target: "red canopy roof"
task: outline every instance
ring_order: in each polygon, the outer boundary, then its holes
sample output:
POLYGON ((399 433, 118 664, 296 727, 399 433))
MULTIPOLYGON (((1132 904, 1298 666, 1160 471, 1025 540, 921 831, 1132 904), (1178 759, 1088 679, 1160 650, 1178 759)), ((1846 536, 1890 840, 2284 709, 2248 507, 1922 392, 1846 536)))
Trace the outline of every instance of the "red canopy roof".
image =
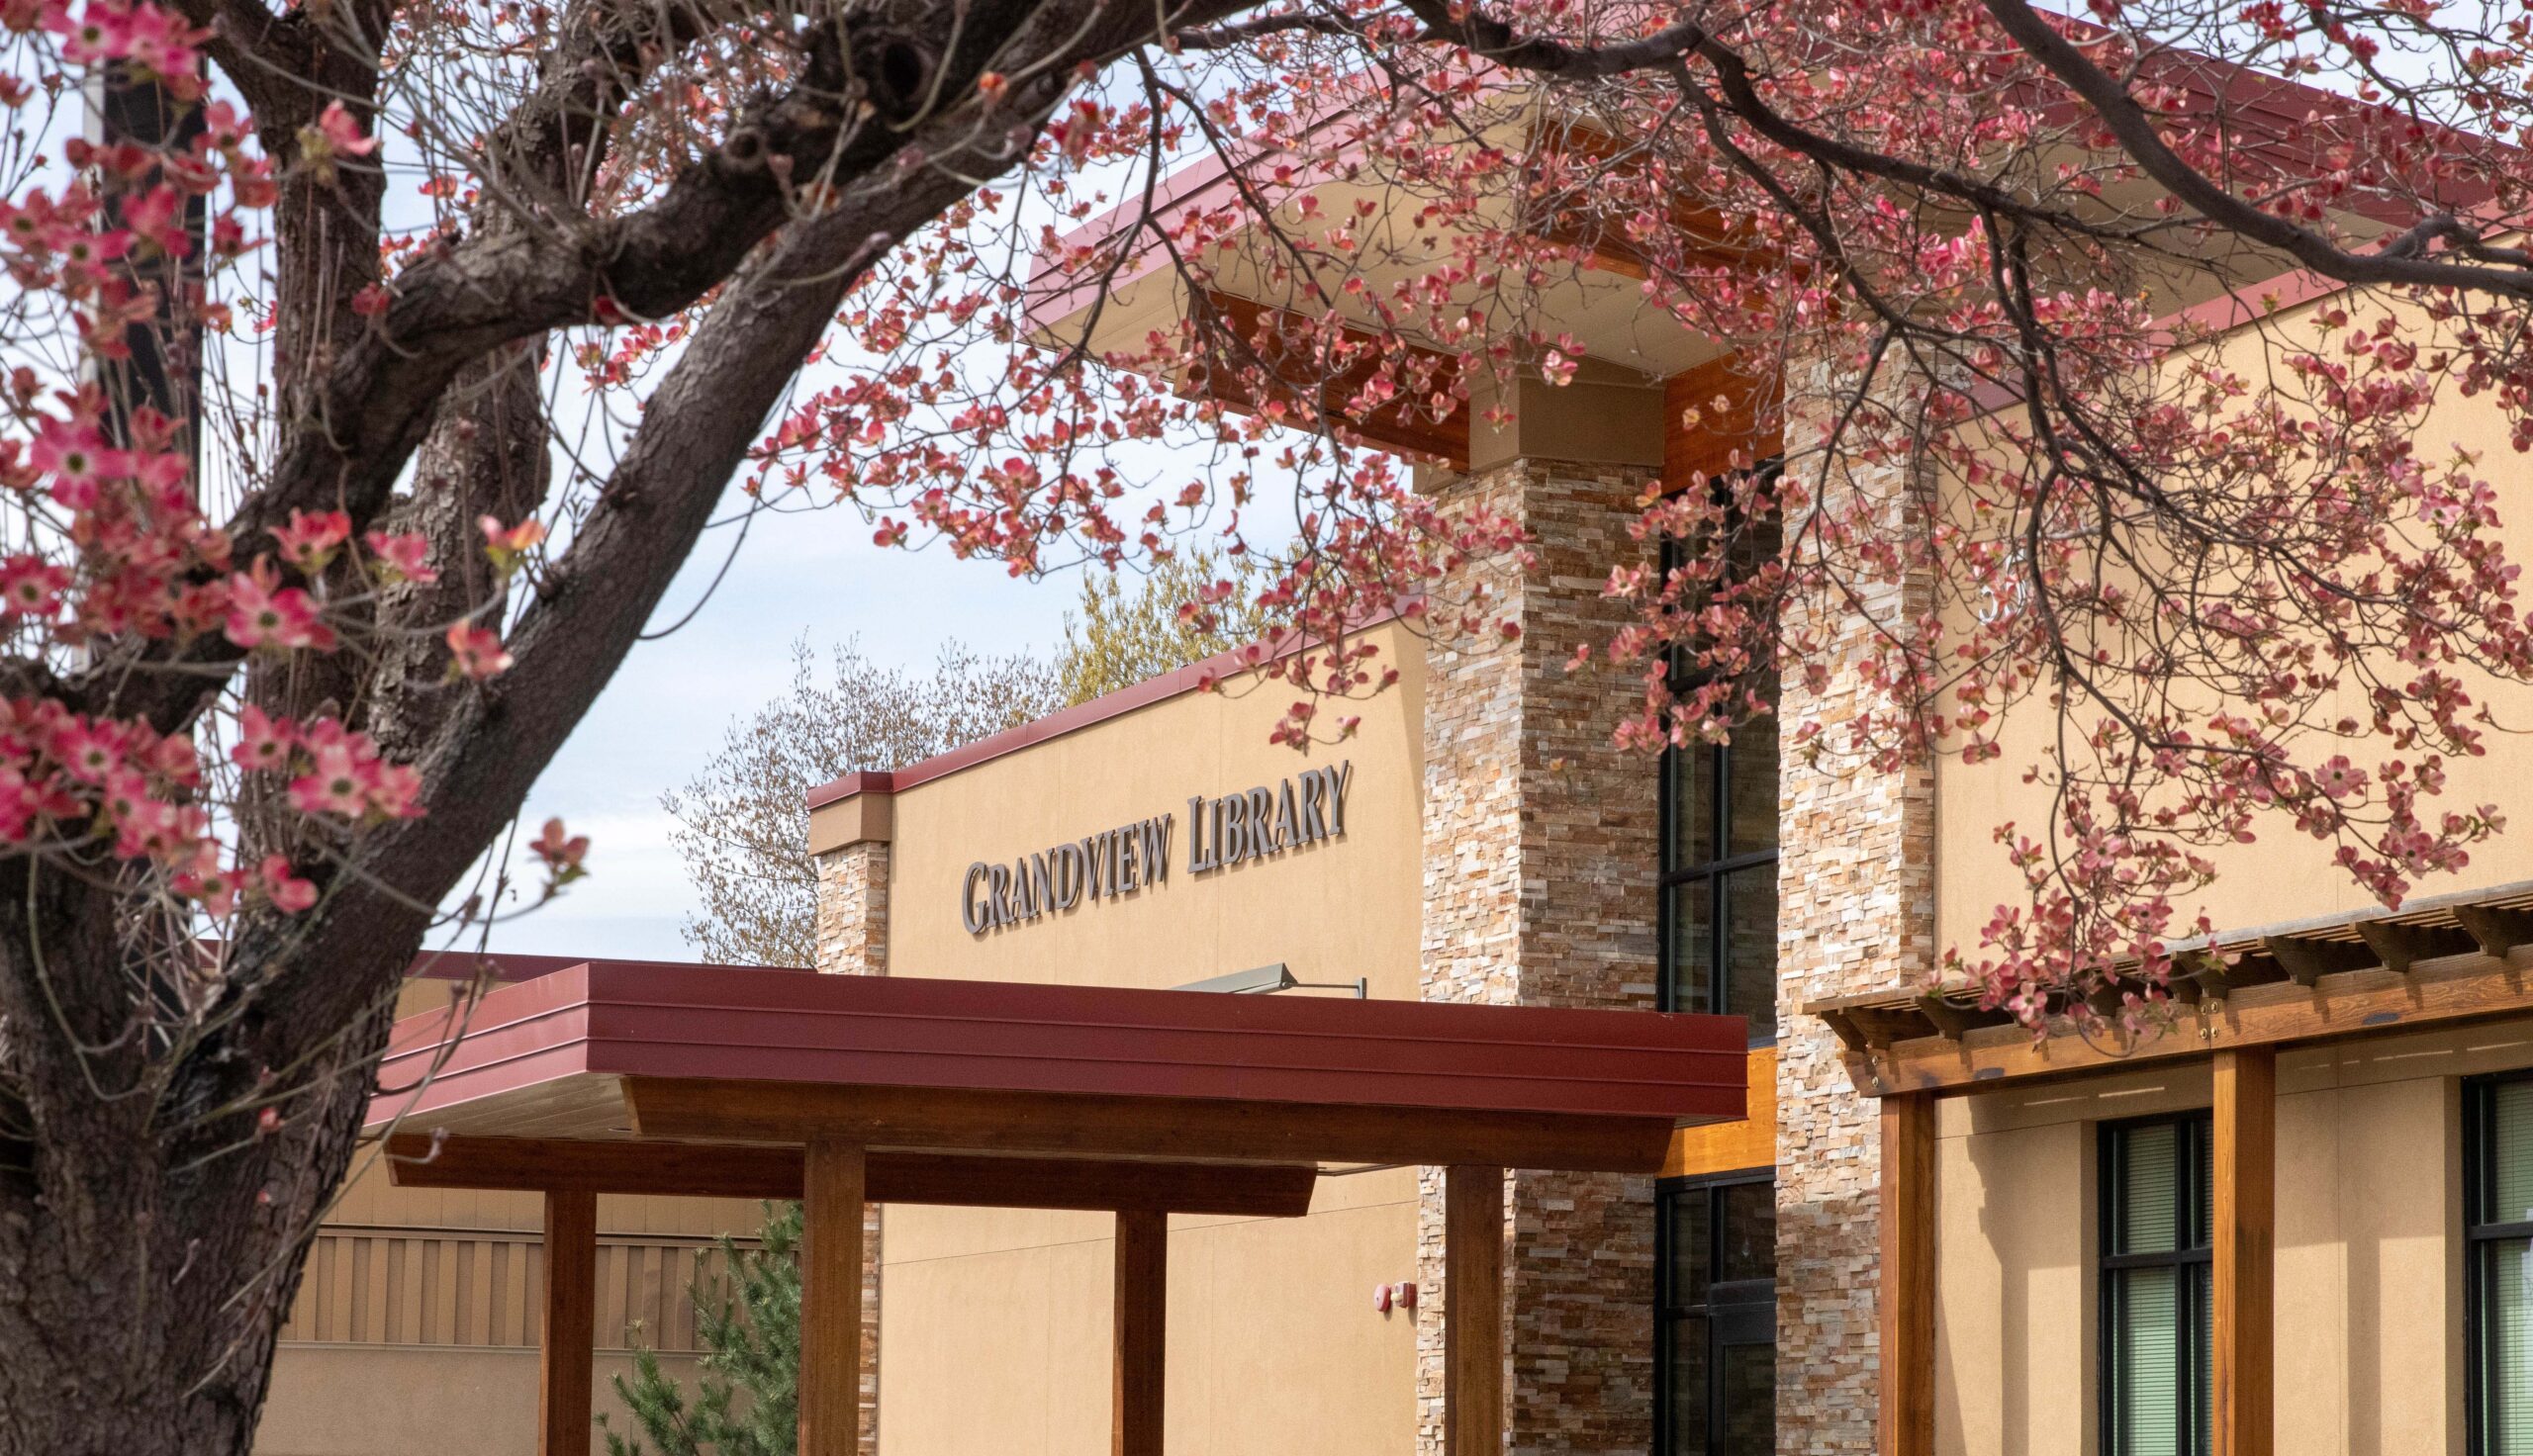
MULTIPOLYGON (((409 1017, 396 1028, 370 1122, 479 1136, 607 1139, 633 1134, 639 1105, 642 1136, 655 1136, 651 1110, 673 1102, 634 1096, 644 1086, 679 1091, 675 1107, 789 1096, 778 1132, 759 1117, 731 1122, 727 1140, 806 1140, 821 1119, 884 1103, 900 1112, 925 1093, 1047 1109, 1157 1111, 1150 1103, 1272 1115, 1376 1110, 1424 1116, 1386 1119, 1385 1147, 1426 1122, 1463 1136, 1493 1119, 1528 1129, 1570 1123, 1651 1130, 1743 1116, 1745 1033, 1739 1018, 1633 1012, 1235 995, 626 962, 588 962, 494 991, 463 1012, 409 1017)), ((670 1137, 716 1138, 708 1117, 661 1115, 670 1137)), ((1012 1142, 1013 1150, 1094 1150, 1079 1138, 1012 1142)))

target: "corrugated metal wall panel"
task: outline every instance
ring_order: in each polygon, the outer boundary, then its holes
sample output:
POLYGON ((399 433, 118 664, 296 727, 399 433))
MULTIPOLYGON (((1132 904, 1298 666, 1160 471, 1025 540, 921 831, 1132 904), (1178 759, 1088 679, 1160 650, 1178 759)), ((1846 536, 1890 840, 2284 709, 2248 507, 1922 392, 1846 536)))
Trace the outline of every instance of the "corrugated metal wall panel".
MULTIPOLYGON (((540 1335, 541 1247, 535 1232, 332 1226, 322 1228, 310 1252, 299 1293, 281 1336, 284 1341, 401 1345, 533 1346, 540 1335)), ((718 1301, 728 1288, 728 1268, 716 1242, 695 1237, 602 1234, 598 1268, 598 1348, 617 1351, 643 1346, 674 1354, 697 1350, 695 1295, 700 1282, 705 1299, 718 1301)))

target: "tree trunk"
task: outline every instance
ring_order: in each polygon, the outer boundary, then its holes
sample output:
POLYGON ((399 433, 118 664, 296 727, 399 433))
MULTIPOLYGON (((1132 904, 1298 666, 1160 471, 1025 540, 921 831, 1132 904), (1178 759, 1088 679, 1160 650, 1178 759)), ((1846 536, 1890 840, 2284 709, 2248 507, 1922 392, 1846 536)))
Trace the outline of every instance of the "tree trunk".
MULTIPOLYGON (((332 1057, 272 1104, 278 1122, 258 1135, 257 1015, 238 1017, 177 1063, 172 1079, 132 1087, 114 1080, 143 1060, 119 1056, 90 1032, 85 1075, 74 1058, 26 1059, 9 1039, 65 1044, 58 1028, 7 1026, 0 1046, 23 1074, 41 1065, 51 1079, 28 1078, 29 1106, 0 1112, 0 1456, 246 1456, 266 1391, 272 1350, 297 1289, 311 1235, 346 1171, 369 1091, 369 1064, 385 1042, 392 1002, 353 1025, 332 1057), (36 1137, 6 1136, 21 1116, 36 1137)), ((127 970, 113 956, 55 957, 51 974, 110 983, 127 970)), ((339 970, 393 988, 413 951, 380 947, 381 962, 339 970)), ((32 941, 12 925, 8 949, 21 963, 32 941)))

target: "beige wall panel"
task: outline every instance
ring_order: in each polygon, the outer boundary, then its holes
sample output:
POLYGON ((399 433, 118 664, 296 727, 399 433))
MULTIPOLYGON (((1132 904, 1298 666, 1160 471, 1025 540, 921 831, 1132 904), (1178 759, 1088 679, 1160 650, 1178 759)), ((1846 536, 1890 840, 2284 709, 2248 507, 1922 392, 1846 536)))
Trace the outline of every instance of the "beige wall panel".
POLYGON ((2335 1089, 2285 1095, 2282 1088, 2277 1115, 2275 1312, 2273 1326, 2279 1380, 2274 1419, 2279 1451, 2344 1454, 2354 1416, 2355 1383, 2348 1378, 2352 1348, 2372 1348, 2371 1331, 2360 1331, 2348 1300, 2348 1270, 2358 1252, 2343 1243, 2344 1165, 2338 1130, 2340 1095, 2335 1089), (2314 1399, 2326 1389, 2331 1398, 2314 1399))
MULTIPOLYGON (((2350 1334, 2348 1456, 2461 1455, 2464 1444, 2462 1327, 2461 1252, 2456 1234, 2462 1224, 2460 1089, 2440 1077, 2347 1088, 2337 1094, 2342 1242, 2347 1249, 2345 1322, 2350 1334)), ((2282 1371, 2281 1390, 2292 1390, 2291 1370, 2282 1371)), ((2282 1323, 2298 1313, 2282 1306, 2282 1323)))
MULTIPOLYGON (((2020 881, 1992 833, 2008 821, 2036 836, 2050 820, 2045 786, 2023 782, 2024 772, 2055 723, 2046 702, 2035 697, 2002 715, 1999 759, 1974 767, 1948 755, 1937 766, 1938 945, 1975 950, 1979 928, 2001 902, 2022 904, 2020 881)), ((2219 878, 2205 893, 2179 899, 2184 914, 2204 908, 2219 930, 2237 930, 2372 908, 2375 902, 2329 862, 2334 848, 2298 831, 2288 819, 2272 816, 2256 824, 2257 844, 2196 848, 2216 865, 2219 878)), ((2485 802, 2495 802, 2517 827, 2472 850, 2470 867, 2460 875, 2434 877, 2416 886, 2414 896, 2533 879, 2533 803, 2525 796, 2521 741, 2496 731, 2482 758, 2448 758, 2449 790, 2427 807, 2466 810, 2485 802)), ((2420 456, 2441 463, 2459 447, 2480 453, 2479 474, 2494 483, 2516 560, 2533 559, 2533 526, 2505 420, 2489 398, 2466 399, 2449 387, 2417 431, 2420 456)), ((2463 673, 2465 689, 2509 726, 2533 720, 2533 690, 2463 673)), ((2255 380, 2263 375, 2253 334, 2244 330, 2220 345, 2223 360, 2255 380)), ((2406 310, 2381 297, 2343 294, 2327 301, 2362 321, 2406 310)), ((2292 340, 2322 304, 2281 312, 2273 338, 2292 340)), ((2380 742, 2351 755, 2368 765, 2395 753, 2380 742)), ((2371 715, 2353 692, 2342 708, 2362 720, 2371 715)))
MULTIPOLYGON (((1295 1452, 1406 1452, 1414 1442, 1415 1320, 1408 1311, 1382 1316, 1371 1307, 1372 1287, 1415 1277, 1416 1209, 1412 1197, 1388 1205, 1359 1206, 1292 1221, 1178 1222, 1171 1236, 1169 1449, 1183 1456, 1288 1456, 1295 1452)), ((884 1244, 881 1368, 884 1452, 939 1456, 1098 1456, 1108 1445, 1112 1246, 1108 1236, 949 1256, 907 1258, 898 1228, 915 1216, 954 1211, 895 1209, 884 1244)))
POLYGON ((1045 1452, 1091 1453, 1107 1449, 1109 1393, 1109 1247, 1103 1239, 889 1265, 883 1271, 880 1400, 883 1450, 934 1456, 1044 1456, 1045 1452))
POLYGON ((2095 1449, 2090 1379, 2093 1351, 2092 1138, 2083 1123, 2060 1123, 1972 1136, 1941 1137, 1937 1151, 1936 1450, 2017 1456, 2091 1456, 2095 1449))
POLYGON ((1416 1320, 1412 1310, 1379 1314, 1372 1301, 1374 1285, 1415 1279, 1416 1206, 1412 1198, 1390 1207, 1359 1208, 1300 1221, 1265 1221, 1173 1233, 1168 1425, 1173 1456, 1289 1456, 1303 1452, 1409 1453, 1415 1446, 1416 1320))
POLYGON ((1297 693, 1283 682, 1235 681, 1221 693, 1188 692, 898 793, 891 863, 891 973, 1077 984, 1170 985, 1281 960, 1302 980, 1336 981, 1368 975, 1373 996, 1413 1000, 1418 993, 1422 644, 1393 624, 1367 634, 1403 676, 1398 685, 1343 709, 1362 716, 1353 740, 1300 753, 1270 744, 1267 735, 1297 693), (1164 813, 1174 817, 1167 882, 972 938, 962 926, 960 895, 972 862, 1003 862, 1164 813), (1188 799, 1279 784, 1302 770, 1352 761, 1346 835, 1199 875, 1189 872, 1188 799))
MULTIPOLYGON (((536 1456, 537 1367, 534 1349, 468 1349, 387 1346, 284 1345, 275 1356, 271 1389, 252 1450, 262 1456, 536 1456)), ((610 1412, 618 1431, 637 1432, 614 1396, 610 1377, 632 1372, 629 1356, 600 1354, 595 1364, 598 1410, 610 1412)), ((682 1383, 692 1384, 693 1362, 689 1357, 666 1356, 661 1368, 682 1383)), ((603 1437, 593 1424, 591 1456, 605 1456, 603 1437)))

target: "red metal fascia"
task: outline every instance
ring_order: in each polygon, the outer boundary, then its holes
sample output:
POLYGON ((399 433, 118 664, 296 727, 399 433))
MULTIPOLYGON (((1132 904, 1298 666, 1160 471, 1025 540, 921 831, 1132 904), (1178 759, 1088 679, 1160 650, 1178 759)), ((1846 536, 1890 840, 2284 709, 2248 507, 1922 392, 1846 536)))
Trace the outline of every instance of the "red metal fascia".
MULTIPOLYGON (((603 962, 491 993, 412 1113, 434 1110, 575 1074, 689 1077, 1611 1116, 1712 1119, 1743 1116, 1746 1053, 1740 1018, 1437 1003, 1224 996, 1198 993, 603 962)), ((402 1022, 383 1076, 389 1086, 419 1076, 448 1029, 443 1016, 402 1022)))

